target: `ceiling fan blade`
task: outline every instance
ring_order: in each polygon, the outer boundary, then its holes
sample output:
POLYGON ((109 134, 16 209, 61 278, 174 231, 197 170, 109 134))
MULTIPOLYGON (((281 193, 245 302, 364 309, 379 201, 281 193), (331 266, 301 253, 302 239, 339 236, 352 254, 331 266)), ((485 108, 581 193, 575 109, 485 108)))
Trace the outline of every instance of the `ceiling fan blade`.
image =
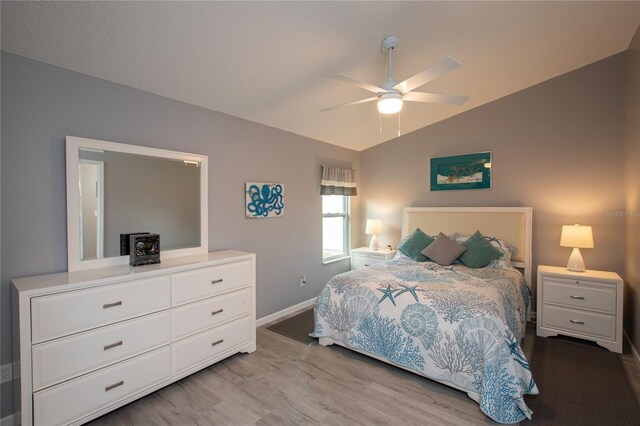
POLYGON ((448 57, 432 65, 423 71, 396 85, 392 89, 405 93, 409 92, 431 81, 440 76, 463 65, 456 60, 450 57, 448 57))
POLYGON ((324 112, 343 107, 348 106, 364 103, 373 101, 379 99, 376 97, 370 97, 372 98, 368 98, 356 101, 346 103, 337 105, 319 110, 320 112, 324 112))
POLYGON ((342 74, 336 74, 331 77, 342 81, 359 87, 366 90, 378 94, 386 91, 383 88, 364 82, 355 79, 342 74))
POLYGON ((467 96, 451 95, 431 93, 415 92, 410 92, 403 95, 403 100, 413 102, 422 102, 444 104, 448 104, 461 105, 465 103, 469 98, 467 96))

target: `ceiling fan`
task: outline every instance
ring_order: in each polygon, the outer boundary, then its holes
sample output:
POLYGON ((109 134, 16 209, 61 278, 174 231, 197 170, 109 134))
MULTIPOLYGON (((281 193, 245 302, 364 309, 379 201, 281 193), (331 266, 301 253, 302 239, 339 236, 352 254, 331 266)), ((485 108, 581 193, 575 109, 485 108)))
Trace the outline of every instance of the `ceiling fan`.
POLYGON ((382 41, 382 49, 388 53, 388 78, 380 87, 340 74, 331 77, 367 90, 376 94, 376 96, 321 109, 320 111, 324 112, 343 107, 376 101, 378 109, 381 114, 394 114, 401 111, 404 101, 462 105, 469 98, 464 96, 417 92, 413 90, 458 67, 463 66, 460 62, 450 57, 445 58, 417 74, 400 83, 394 81, 392 75, 392 52, 398 45, 398 38, 394 35, 388 35, 382 41))

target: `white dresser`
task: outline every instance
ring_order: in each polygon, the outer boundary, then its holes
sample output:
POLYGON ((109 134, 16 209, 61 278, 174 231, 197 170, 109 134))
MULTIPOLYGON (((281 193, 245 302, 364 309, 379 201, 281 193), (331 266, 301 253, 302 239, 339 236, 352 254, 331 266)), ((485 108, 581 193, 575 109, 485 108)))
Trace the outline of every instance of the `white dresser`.
POLYGON ((369 266, 394 258, 398 250, 392 250, 384 249, 374 250, 367 247, 362 247, 351 250, 351 269, 354 270, 369 266))
POLYGON ((618 274, 612 272, 588 270, 584 272, 572 272, 563 267, 557 267, 541 265, 538 268, 537 289, 537 335, 546 337, 560 334, 590 340, 614 352, 622 353, 623 281, 618 274))
POLYGON ((15 394, 20 396, 20 416, 22 424, 81 424, 143 396, 238 352, 252 353, 256 349, 255 324, 255 254, 236 251, 220 251, 206 254, 168 259, 159 264, 134 268, 127 265, 17 279, 13 280, 14 359, 20 361, 20 378, 15 381, 15 394))

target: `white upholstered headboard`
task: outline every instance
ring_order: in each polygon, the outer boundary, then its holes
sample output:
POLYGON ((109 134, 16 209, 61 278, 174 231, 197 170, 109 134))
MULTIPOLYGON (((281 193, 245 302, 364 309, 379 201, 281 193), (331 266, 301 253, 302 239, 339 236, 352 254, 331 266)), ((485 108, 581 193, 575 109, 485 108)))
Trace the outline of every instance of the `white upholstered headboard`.
POLYGON ((411 234, 417 227, 430 235, 436 235, 440 232, 447 234, 457 232, 467 234, 472 234, 478 229, 483 235, 496 237, 510 242, 519 248, 512 258, 512 266, 524 269, 524 277, 531 288, 532 276, 532 207, 407 207, 403 209, 402 237, 411 234))

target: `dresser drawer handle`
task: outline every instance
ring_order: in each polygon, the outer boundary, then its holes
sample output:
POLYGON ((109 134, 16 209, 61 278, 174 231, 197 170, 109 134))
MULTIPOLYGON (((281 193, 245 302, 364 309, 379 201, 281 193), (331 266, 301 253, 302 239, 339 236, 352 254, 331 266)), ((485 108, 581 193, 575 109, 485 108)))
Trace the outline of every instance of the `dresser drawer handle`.
POLYGON ((572 299, 583 300, 586 298, 584 296, 580 296, 570 295, 571 300, 572 299))
POLYGON ((219 344, 223 343, 224 339, 219 339, 221 340, 216 341, 211 344, 211 346, 215 346, 219 344))
POLYGON ((368 264, 363 265, 366 267, 367 267, 371 266, 368 264))
POLYGON ((219 314, 223 312, 223 309, 219 309, 219 310, 214 311, 210 314, 213 316, 219 314))
POLYGON ((221 279, 216 279, 211 281, 211 284, 215 284, 222 283, 223 281, 222 277, 221 279))
POLYGON ((120 346, 123 344, 123 341, 120 341, 104 346, 104 351, 106 351, 113 348, 120 346))
POLYGON ((107 309, 113 307, 120 306, 122 305, 122 301, 118 301, 116 302, 105 304, 103 304, 103 309, 107 309))
POLYGON ((574 324, 584 324, 584 321, 582 321, 570 319, 570 322, 574 324))
POLYGON ((124 384, 124 381, 120 381, 118 382, 113 384, 106 387, 105 386, 105 391, 107 392, 111 390, 124 384))

